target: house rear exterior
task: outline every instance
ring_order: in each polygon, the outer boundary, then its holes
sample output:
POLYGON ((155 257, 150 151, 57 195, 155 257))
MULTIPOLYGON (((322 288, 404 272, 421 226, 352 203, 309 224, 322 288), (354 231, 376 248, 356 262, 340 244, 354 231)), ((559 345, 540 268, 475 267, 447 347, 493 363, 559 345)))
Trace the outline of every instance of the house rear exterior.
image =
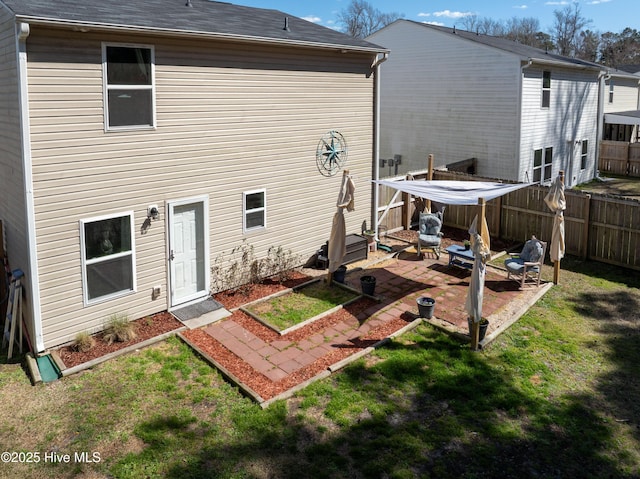
POLYGON ((380 176, 391 176, 425 168, 427 155, 434 154, 436 167, 474 159, 476 173, 481 176, 526 182, 549 182, 561 170, 566 171, 566 184, 570 186, 593 178, 596 167, 597 145, 600 134, 602 113, 601 96, 604 73, 599 65, 551 54, 504 39, 404 20, 398 20, 367 38, 392 50, 390 57, 381 68, 382 84, 380 158, 402 157, 400 168, 381 168, 380 176))
POLYGON ((306 260, 328 239, 342 174, 330 175, 317 160, 322 138, 337 131, 348 143, 347 167, 356 182, 356 211, 346 214, 347 232, 359 232, 362 221, 371 219, 371 179, 376 129, 374 95, 377 63, 386 53, 385 49, 279 12, 200 0, 89 1, 0 0, 0 209, 10 266, 25 271, 25 319, 35 353, 71 341, 78 332, 99 332, 112 314, 127 314, 131 320, 193 302, 211 294, 211 264, 244 243, 254 248, 257 257, 266 256, 269 247, 281 247, 306 260))
POLYGON ((605 77, 604 121, 603 140, 609 140, 627 142, 640 142, 640 75, 618 70, 611 70, 605 77))

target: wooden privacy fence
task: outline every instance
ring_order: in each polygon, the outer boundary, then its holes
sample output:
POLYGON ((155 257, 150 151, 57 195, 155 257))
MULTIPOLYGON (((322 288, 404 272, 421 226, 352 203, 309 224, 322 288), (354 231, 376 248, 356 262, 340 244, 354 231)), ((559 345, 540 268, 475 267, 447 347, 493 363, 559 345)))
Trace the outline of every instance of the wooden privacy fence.
POLYGON ((600 144, 600 152, 598 166, 599 172, 625 176, 640 177, 640 143, 633 143, 603 140, 600 144))
MULTIPOLYGON (((583 258, 640 270, 640 201, 597 194, 592 194, 566 189, 565 194, 567 205, 564 215, 566 253, 583 258)), ((490 233, 493 237, 524 242, 533 235, 544 241, 551 241, 554 214, 543 201, 550 187, 532 185, 487 202, 486 218, 490 233)), ((411 218, 415 216, 414 199, 403 193, 401 200, 397 199, 381 223, 388 232, 411 228, 411 218)), ((445 225, 466 230, 471 223, 477 211, 476 207, 447 205, 444 216, 445 225)), ((457 173, 434 171, 434 180, 497 181, 457 173)), ((380 186, 380 213, 397 190, 380 186)), ((413 173, 414 179, 423 179, 427 175, 413 173)))

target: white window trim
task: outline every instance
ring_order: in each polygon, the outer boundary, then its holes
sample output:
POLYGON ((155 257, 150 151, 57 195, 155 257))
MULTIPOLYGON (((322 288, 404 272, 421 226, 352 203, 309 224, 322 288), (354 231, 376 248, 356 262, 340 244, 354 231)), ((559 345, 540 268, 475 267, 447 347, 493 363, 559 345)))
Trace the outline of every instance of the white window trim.
POLYGON ((143 44, 117 43, 112 43, 102 42, 102 64, 103 88, 104 132, 117 131, 146 130, 152 130, 156 128, 156 91, 155 68, 155 49, 153 45, 143 44), (110 127, 109 122, 108 94, 111 87, 108 85, 107 72, 107 47, 144 48, 150 50, 151 74, 151 85, 114 85, 113 87, 119 89, 124 90, 128 89, 135 90, 151 89, 152 114, 152 125, 133 125, 110 127))
POLYGON ((540 104, 542 109, 549 109, 551 106, 551 71, 549 70, 543 70, 542 75, 541 102, 540 104), (549 92, 549 105, 547 106, 544 105, 544 94, 545 90, 549 92), (545 73, 548 73, 549 77, 549 87, 545 87, 544 84, 545 77, 545 73))
POLYGON ((552 181, 553 175, 553 147, 543 147, 541 148, 537 148, 533 150, 532 175, 532 179, 535 178, 535 171, 540 169, 540 181, 534 184, 544 185, 548 184, 552 181), (541 151, 541 165, 537 167, 535 165, 535 155, 536 151, 541 151), (550 165, 551 167, 551 173, 549 178, 546 180, 544 176, 545 168, 550 165), (545 163, 546 154, 547 150, 551 150, 551 161, 549 164, 545 163))
POLYGON ((83 219, 79 223, 80 230, 82 271, 83 295, 84 306, 94 305, 127 295, 133 294, 137 291, 136 256, 135 252, 134 215, 133 210, 124 212, 83 219), (132 257, 132 289, 118 292, 91 300, 88 297, 87 270, 87 265, 95 264, 105 260, 106 258, 96 258, 88 260, 86 258, 85 224, 115 218, 124 217, 128 215, 130 219, 131 251, 123 253, 117 253, 106 257, 109 259, 128 256, 132 257))
POLYGON ((266 189, 257 189, 243 192, 242 204, 243 212, 243 232, 246 233, 264 230, 267 228, 267 200, 266 189), (264 197, 264 207, 256 208, 248 210, 246 208, 246 200, 247 196, 255 193, 262 193, 264 197), (249 228, 247 226, 247 214, 252 212, 256 212, 259 211, 263 211, 264 224, 261 226, 249 228))
POLYGON ((609 84, 608 101, 609 104, 612 104, 614 99, 614 83, 612 79, 611 79, 609 84))
POLYGON ((580 143, 580 161, 581 169, 583 170, 587 169, 588 165, 589 149, 589 143, 587 139, 583 139, 580 143), (587 151, 585 152, 584 153, 584 148, 585 142, 587 147, 587 151), (584 164, 584 167, 581 166, 584 164))

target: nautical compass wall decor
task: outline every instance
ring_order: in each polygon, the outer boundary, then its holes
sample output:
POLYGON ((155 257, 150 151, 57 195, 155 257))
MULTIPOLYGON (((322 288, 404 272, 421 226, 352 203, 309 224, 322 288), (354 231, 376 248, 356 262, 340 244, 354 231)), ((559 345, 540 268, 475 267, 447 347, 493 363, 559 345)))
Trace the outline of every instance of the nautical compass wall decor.
POLYGON ((325 176, 333 176, 346 164, 348 152, 346 141, 341 133, 334 131, 330 131, 322 137, 318 144, 316 154, 316 161, 318 170, 325 176))

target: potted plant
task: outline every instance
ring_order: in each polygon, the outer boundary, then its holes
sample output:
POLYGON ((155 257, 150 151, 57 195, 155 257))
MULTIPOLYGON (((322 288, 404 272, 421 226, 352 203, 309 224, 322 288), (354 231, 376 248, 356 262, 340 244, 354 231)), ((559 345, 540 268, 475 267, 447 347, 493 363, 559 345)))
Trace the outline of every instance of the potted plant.
POLYGON ((375 230, 364 230, 363 233, 363 237, 364 235, 367 240, 367 243, 373 243, 375 239, 375 230))
POLYGON ((376 277, 369 275, 365 275, 360 278, 360 281, 363 294, 373 296, 375 291, 376 281, 376 277))
POLYGON ((465 250, 469 250, 470 248, 470 241, 468 240, 464 240, 463 245, 465 250))

